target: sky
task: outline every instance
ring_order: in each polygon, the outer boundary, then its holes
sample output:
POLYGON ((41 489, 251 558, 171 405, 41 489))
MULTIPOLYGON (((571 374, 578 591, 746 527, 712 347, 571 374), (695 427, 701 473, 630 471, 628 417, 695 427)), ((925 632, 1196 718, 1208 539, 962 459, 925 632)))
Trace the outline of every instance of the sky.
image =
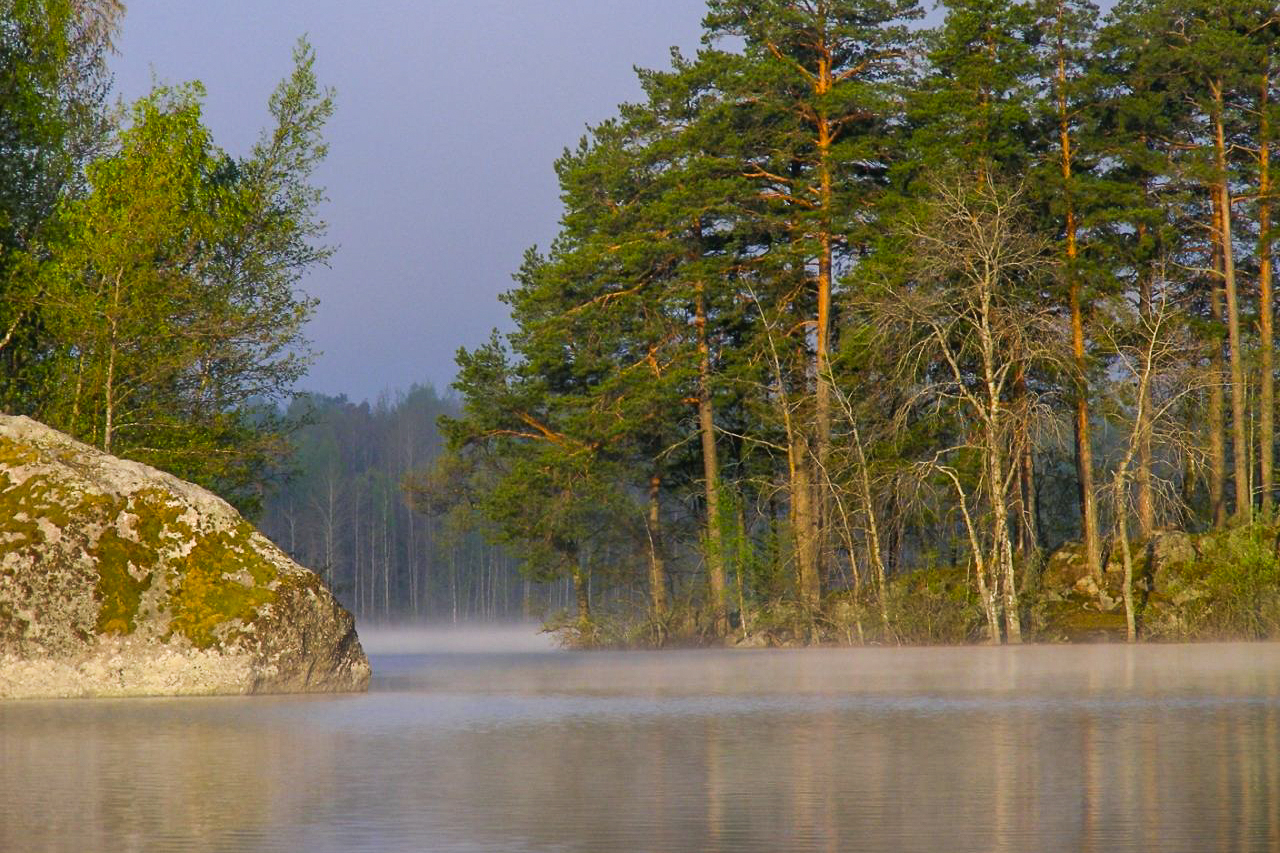
POLYGON ((200 80, 206 88, 205 119, 222 149, 244 156, 269 121, 266 99, 291 68, 291 47, 305 33, 316 49, 319 82, 336 89, 336 113, 325 133, 330 155, 315 177, 330 197, 322 212, 337 250, 328 269, 313 270, 301 285, 321 302, 308 332, 319 355, 301 388, 361 400, 428 382, 443 390, 454 377, 454 352, 486 341, 492 328, 509 329, 506 307, 499 301, 528 246, 546 246, 555 234, 561 208, 552 162, 591 125, 614 115, 617 104, 640 97, 633 67, 664 67, 672 45, 692 53, 699 45, 702 0, 293 0, 130 0, 113 66, 117 94, 128 102, 147 93, 153 84, 200 80))

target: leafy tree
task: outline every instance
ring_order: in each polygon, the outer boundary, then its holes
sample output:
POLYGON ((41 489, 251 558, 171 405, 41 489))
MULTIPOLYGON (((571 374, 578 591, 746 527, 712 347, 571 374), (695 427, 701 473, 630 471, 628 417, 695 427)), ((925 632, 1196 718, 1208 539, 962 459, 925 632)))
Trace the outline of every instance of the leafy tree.
POLYGON ((281 455, 286 427, 264 403, 287 395, 310 361, 301 330, 314 304, 295 291, 299 276, 330 253, 316 242, 324 230, 314 211, 322 196, 307 177, 325 151, 318 132, 331 110, 331 96, 316 87, 311 49, 303 42, 297 47, 295 72, 278 89, 269 105, 276 122, 246 160, 236 160, 217 149, 201 120, 199 85, 159 90, 137 103, 109 153, 88 165, 86 195, 65 201, 58 214, 62 237, 49 247, 48 256, 27 261, 41 279, 41 316, 49 332, 48 379, 35 403, 36 415, 109 451, 139 458, 252 503, 261 468, 281 455))
POLYGON ((84 163, 97 151, 108 131, 103 106, 110 81, 105 61, 122 7, 117 0, 4 0, 0 5, 0 280, 0 405, 11 410, 31 410, 41 367, 45 333, 39 312, 40 282, 32 261, 45 255, 42 244, 56 237, 55 209, 61 201, 80 192, 84 163))
POLYGON ((51 321, 64 348, 65 373, 54 386, 70 393, 49 410, 71 433, 88 437, 108 452, 121 449, 120 433, 143 432, 153 423, 148 398, 186 366, 192 356, 179 324, 183 318, 198 314, 199 249, 209 240, 218 203, 211 179, 217 159, 207 130, 200 123, 198 87, 161 91, 135 105, 132 125, 120 135, 118 151, 89 165, 87 197, 68 203, 63 214, 67 239, 50 274, 55 278, 45 303, 57 316, 51 321))

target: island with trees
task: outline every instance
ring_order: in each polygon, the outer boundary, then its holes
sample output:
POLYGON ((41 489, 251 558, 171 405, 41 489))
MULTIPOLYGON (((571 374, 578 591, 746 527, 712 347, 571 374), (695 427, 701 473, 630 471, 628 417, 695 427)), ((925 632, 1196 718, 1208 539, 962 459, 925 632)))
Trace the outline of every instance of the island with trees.
POLYGON ((565 208, 558 237, 546 251, 530 250, 507 297, 516 330, 458 355, 463 412, 445 422, 451 450, 439 461, 458 500, 471 504, 538 578, 571 578, 577 605, 562 627, 581 645, 687 642, 1019 642, 1030 639, 1271 637, 1280 632, 1280 567, 1275 512, 1272 148, 1278 15, 1270 3, 1123 0, 1105 13, 1082 0, 947 0, 932 27, 912 0, 710 0, 698 55, 673 54, 669 69, 640 71, 644 97, 595 127, 556 163, 565 208))
POLYGON ((930 17, 914 0, 709 0, 700 50, 638 75, 642 96, 596 126, 556 162, 564 211, 554 243, 528 252, 506 297, 512 328, 458 354, 457 398, 422 387, 372 405, 299 392, 312 356, 304 329, 315 304, 299 283, 330 256, 313 170, 326 152, 321 129, 334 108, 305 40, 267 106, 267 128, 248 152, 224 152, 203 120, 200 84, 161 86, 134 104, 111 108, 107 61, 123 7, 117 0, 32 0, 8 5, 0 45, 0 411, 31 417, 102 451, 146 463, 214 491, 254 518, 287 554, 317 569, 361 619, 546 617, 572 645, 1020 642, 1028 640, 1265 638, 1280 635, 1280 534, 1277 520, 1271 144, 1275 126, 1277 9, 1251 0, 1123 0, 1104 11, 1084 0, 944 0, 930 17))

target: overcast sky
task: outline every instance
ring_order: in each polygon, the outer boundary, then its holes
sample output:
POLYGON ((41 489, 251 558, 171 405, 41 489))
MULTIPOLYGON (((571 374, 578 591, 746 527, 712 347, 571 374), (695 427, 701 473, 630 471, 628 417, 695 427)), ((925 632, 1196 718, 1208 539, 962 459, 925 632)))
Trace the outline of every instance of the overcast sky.
POLYGON ((337 112, 327 131, 330 157, 317 176, 331 199, 324 212, 338 250, 330 266, 307 277, 304 288, 322 301, 309 330, 320 355, 303 387, 359 400, 426 381, 442 389, 453 379, 455 349, 484 341, 493 327, 508 327, 506 308, 497 300, 529 245, 548 245, 561 212, 552 164, 564 147, 575 144, 587 125, 611 117, 617 104, 640 95, 632 67, 663 67, 673 44, 691 53, 698 45, 704 0, 295 0, 130 0, 114 70, 118 94, 129 100, 145 94, 153 84, 200 80, 207 88, 206 119, 220 145, 233 154, 245 154, 268 119, 265 100, 288 70, 295 38, 307 33, 317 50, 319 78, 337 90, 337 112))

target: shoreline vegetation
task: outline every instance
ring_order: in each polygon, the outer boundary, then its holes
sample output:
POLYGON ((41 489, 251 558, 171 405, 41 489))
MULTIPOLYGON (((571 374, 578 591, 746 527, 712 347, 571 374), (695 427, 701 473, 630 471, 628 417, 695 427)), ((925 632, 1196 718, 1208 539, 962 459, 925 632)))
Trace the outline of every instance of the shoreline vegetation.
POLYGON ((1275 518, 1273 141, 1278 20, 1267 3, 1127 0, 1104 14, 1084 0, 944 0, 938 25, 921 27, 922 8, 909 0, 709 0, 701 50, 639 75, 644 96, 593 128, 556 162, 564 207, 559 233, 547 250, 530 249, 507 295, 515 330, 458 355, 461 413, 441 420, 450 450, 407 489, 425 512, 461 506, 537 580, 571 586, 577 604, 551 621, 569 645, 766 644, 1262 638, 1280 636, 1275 518))
MULTIPOLYGON (((572 611, 562 610, 544 622, 544 630, 570 649, 642 649, 721 646, 736 647, 967 645, 989 643, 970 568, 959 566, 906 571, 891 578, 887 586, 888 631, 883 624, 878 600, 861 600, 848 591, 832 593, 815 614, 803 614, 787 601, 764 603, 744 615, 735 611, 728 635, 716 635, 706 612, 694 608, 671 611, 660 624, 641 610, 598 609, 590 624, 583 625, 572 611)), ((1197 535, 1162 530, 1151 540, 1136 546, 1131 556, 1136 582, 1138 638, 1154 643, 1257 641, 1280 640, 1280 530, 1258 526, 1197 535)), ((1099 590, 1089 573, 1082 543, 1068 543, 1051 555, 1039 576, 1028 580, 1023 590, 1021 619, 1024 642, 1058 644, 1123 642, 1127 636, 1122 560, 1115 554, 1104 572, 1105 586, 1099 590)))

